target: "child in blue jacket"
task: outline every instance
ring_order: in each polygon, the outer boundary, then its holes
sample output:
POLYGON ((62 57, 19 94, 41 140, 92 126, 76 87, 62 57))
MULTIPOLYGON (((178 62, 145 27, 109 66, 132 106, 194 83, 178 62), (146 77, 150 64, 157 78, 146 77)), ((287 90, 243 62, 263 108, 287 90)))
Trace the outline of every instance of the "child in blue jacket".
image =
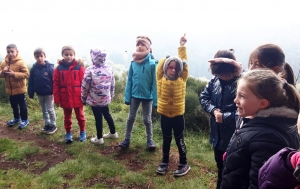
POLYGON ((130 105, 130 108, 127 121, 125 138, 119 145, 119 147, 124 148, 128 148, 130 144, 130 141, 132 133, 133 125, 136 119, 137 111, 142 102, 143 121, 146 127, 147 147, 148 149, 152 150, 156 148, 152 138, 153 137, 152 128, 152 119, 151 121, 152 106, 157 107, 156 77, 156 60, 152 59, 151 50, 150 46, 152 42, 147 36, 138 36, 136 40, 136 52, 132 54, 133 60, 130 65, 126 86, 125 93, 125 104, 130 105))

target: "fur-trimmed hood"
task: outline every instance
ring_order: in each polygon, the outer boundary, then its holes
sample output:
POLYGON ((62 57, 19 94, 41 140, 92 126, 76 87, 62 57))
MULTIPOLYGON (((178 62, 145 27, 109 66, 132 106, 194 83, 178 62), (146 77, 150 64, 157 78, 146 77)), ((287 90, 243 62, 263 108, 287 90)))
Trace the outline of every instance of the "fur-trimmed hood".
POLYGON ((261 110, 257 113, 255 117, 279 117, 294 118, 298 119, 298 114, 295 110, 288 108, 284 106, 282 107, 274 107, 266 109, 261 110))
MULTIPOLYGON (((84 67, 84 62, 86 62, 82 59, 74 59, 73 62, 75 60, 79 65, 84 67)), ((58 59, 57 62, 59 64, 64 64, 64 63, 63 59, 58 59)))
POLYGON ((185 60, 181 60, 179 57, 175 56, 168 56, 170 57, 166 57, 163 61, 164 61, 163 70, 164 71, 164 75, 166 78, 172 80, 176 80, 179 76, 180 78, 181 72, 182 74, 184 64, 186 64, 186 61, 185 60), (175 78, 171 78, 168 76, 167 75, 167 67, 168 65, 171 61, 175 61, 177 66, 178 65, 179 65, 179 69, 177 73, 177 76, 175 78))

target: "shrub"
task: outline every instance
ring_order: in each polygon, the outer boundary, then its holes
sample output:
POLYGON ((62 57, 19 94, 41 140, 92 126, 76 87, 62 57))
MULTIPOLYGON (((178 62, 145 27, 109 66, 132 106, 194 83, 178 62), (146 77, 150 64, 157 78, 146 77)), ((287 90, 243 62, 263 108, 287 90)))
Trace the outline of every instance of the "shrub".
POLYGON ((199 103, 199 96, 192 90, 193 89, 187 88, 186 98, 185 109, 185 117, 186 127, 189 129, 200 131, 208 131, 209 125, 209 123, 208 118, 206 114, 202 109, 201 105, 199 103))
POLYGON ((5 82, 4 78, 0 78, 0 102, 9 102, 9 97, 6 93, 5 88, 5 82))
POLYGON ((201 106, 199 102, 199 96, 200 94, 204 89, 207 83, 206 81, 201 81, 201 80, 190 77, 189 77, 187 81, 186 97, 185 106, 185 117, 186 127, 189 129, 200 131, 208 131, 209 127, 209 122, 207 114, 203 111, 201 106))

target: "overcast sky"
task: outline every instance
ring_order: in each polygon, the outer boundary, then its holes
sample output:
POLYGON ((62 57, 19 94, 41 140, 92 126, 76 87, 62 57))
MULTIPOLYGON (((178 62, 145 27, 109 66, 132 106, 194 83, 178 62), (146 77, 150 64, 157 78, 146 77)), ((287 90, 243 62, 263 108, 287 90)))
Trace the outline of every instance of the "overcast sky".
POLYGON ((50 53, 55 51, 60 52, 61 47, 65 45, 79 45, 86 48, 86 52, 96 46, 104 46, 110 50, 119 49, 130 50, 134 49, 135 36, 143 34, 149 35, 154 44, 165 45, 161 39, 176 35, 176 45, 180 36, 185 33, 189 43, 196 42, 200 45, 204 43, 212 43, 215 39, 220 41, 220 46, 215 49, 226 48, 234 48, 234 44, 247 39, 252 48, 266 42, 276 43, 277 38, 285 39, 291 36, 300 35, 300 10, 300 0, 183 0, 153 0, 149 1, 139 0, 0 0, 1 15, 0 20, 0 54, 6 55, 6 44, 15 43, 19 48, 20 52, 31 54, 36 47, 43 47, 50 53), (130 38, 133 43, 122 43, 122 37, 130 38), (92 40, 88 36, 100 36, 92 40), (231 35, 235 35, 236 39, 232 40, 231 35))

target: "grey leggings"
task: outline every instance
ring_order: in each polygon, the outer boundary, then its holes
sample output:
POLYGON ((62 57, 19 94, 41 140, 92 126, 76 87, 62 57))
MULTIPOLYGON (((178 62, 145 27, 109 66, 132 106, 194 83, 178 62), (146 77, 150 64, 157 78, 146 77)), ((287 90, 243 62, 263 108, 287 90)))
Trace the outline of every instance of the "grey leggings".
POLYGON ((129 112, 127 121, 125 138, 127 139, 131 139, 132 132, 133 128, 133 125, 136 119, 137 113, 140 103, 142 103, 142 107, 143 121, 145 125, 146 129, 146 133, 147 141, 152 140, 153 135, 152 130, 152 122, 151 118, 152 108, 152 101, 139 99, 133 98, 131 98, 130 106, 130 110, 129 112))

